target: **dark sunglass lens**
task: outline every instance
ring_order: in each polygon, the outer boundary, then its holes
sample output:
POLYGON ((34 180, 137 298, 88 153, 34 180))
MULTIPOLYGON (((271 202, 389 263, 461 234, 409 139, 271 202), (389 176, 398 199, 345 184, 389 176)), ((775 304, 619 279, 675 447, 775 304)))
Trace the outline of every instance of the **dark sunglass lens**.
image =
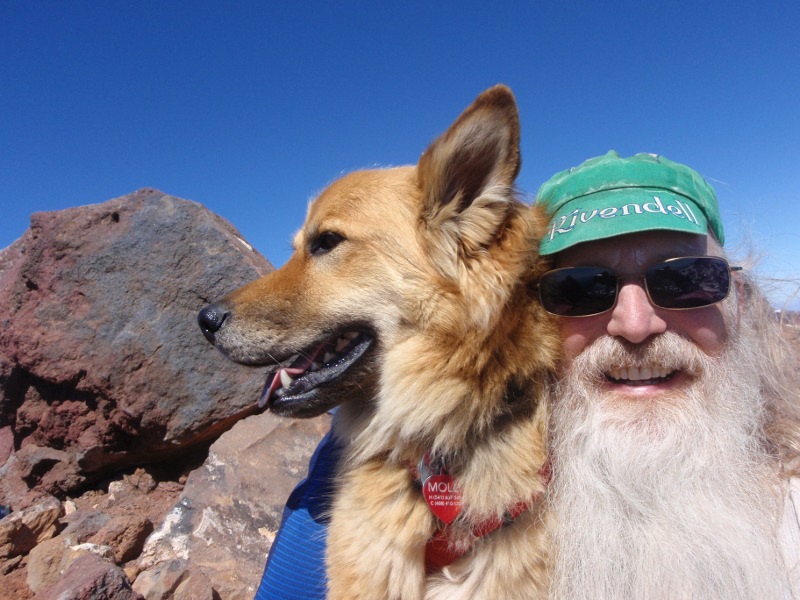
POLYGON ((727 296, 730 284, 729 266, 723 259, 711 257, 696 257, 671 260, 649 268, 645 274, 648 293, 653 303, 660 307, 670 309, 685 309, 706 306, 719 302, 727 296))
POLYGON ((617 284, 615 275, 603 269, 589 267, 561 268, 542 275, 539 286, 540 290, 540 296, 543 306, 547 311, 560 316, 586 316, 604 312, 613 307, 616 295, 617 284))

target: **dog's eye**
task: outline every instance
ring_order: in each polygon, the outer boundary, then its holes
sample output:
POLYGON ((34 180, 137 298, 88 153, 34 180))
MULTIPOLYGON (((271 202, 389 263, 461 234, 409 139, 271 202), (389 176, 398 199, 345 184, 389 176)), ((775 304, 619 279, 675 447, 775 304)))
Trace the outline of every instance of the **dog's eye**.
POLYGON ((311 240, 309 244, 309 252, 313 255, 322 255, 332 250, 343 241, 345 240, 344 236, 337 233, 328 231, 320 234, 311 240))

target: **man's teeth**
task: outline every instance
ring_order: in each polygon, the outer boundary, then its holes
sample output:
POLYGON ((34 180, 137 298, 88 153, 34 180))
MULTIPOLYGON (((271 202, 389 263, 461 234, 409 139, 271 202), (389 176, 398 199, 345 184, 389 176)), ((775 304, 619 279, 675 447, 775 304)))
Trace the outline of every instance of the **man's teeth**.
POLYGON ((673 371, 664 367, 658 366, 646 366, 638 367, 632 366, 630 367, 613 367, 608 371, 608 375, 615 380, 642 381, 665 378, 669 376, 673 371))

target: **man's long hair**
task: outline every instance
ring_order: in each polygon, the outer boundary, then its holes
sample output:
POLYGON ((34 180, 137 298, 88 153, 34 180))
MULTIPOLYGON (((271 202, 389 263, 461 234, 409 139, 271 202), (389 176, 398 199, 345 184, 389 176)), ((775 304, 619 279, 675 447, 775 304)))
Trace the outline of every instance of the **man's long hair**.
POLYGON ((792 325, 781 322, 767 298, 756 283, 751 270, 747 268, 740 273, 739 282, 732 293, 740 309, 739 335, 756 343, 751 353, 745 355, 749 362, 741 367, 759 375, 764 403, 765 416, 764 433, 771 450, 780 461, 785 477, 800 477, 800 348, 793 348, 783 328, 792 325))

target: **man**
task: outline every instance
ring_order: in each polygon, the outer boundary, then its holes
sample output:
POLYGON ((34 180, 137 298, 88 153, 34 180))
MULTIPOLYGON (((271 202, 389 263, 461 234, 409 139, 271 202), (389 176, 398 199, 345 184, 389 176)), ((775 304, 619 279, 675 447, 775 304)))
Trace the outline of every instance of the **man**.
POLYGON ((558 523, 553 534, 555 558, 551 596, 558 599, 605 598, 783 598, 800 597, 799 487, 793 478, 800 469, 800 405, 796 369, 775 325, 774 315, 747 272, 727 265, 723 258, 724 234, 714 191, 695 171, 661 157, 641 153, 627 160, 611 153, 554 176, 540 190, 538 200, 553 211, 550 231, 540 246, 543 254, 553 255, 555 269, 541 278, 540 292, 545 308, 561 316, 567 368, 554 400, 551 448, 553 467, 551 498, 558 523))
MULTIPOLYGON (((556 515, 552 594, 553 599, 800 598, 800 486, 794 478, 800 474, 800 396, 796 366, 777 329, 774 316, 747 271, 724 261, 723 230, 714 190, 693 170, 658 156, 641 154, 625 159, 612 152, 552 177, 539 191, 538 200, 554 214, 540 252, 553 258, 555 268, 541 279, 539 293, 546 309, 561 316, 567 370, 554 396, 551 427, 552 480, 549 500, 556 515)), ((308 599, 324 593, 321 541, 324 532, 323 511, 336 457, 329 442, 321 447, 307 482, 294 495, 256 598, 290 598, 299 580, 308 599)))

